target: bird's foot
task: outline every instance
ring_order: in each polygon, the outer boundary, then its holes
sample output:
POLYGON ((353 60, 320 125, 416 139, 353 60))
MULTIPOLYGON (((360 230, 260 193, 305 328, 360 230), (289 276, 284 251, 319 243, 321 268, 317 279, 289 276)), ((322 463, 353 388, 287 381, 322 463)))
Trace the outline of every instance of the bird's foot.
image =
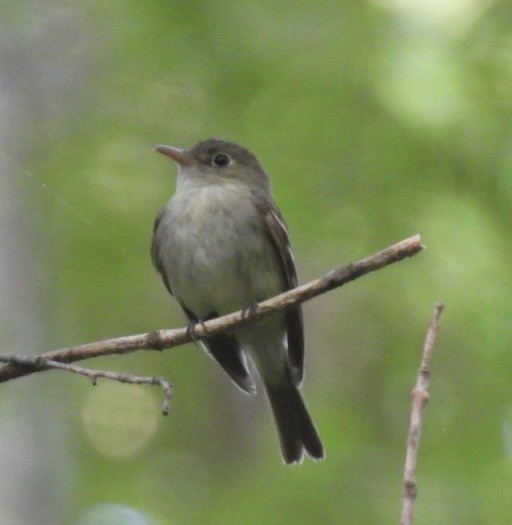
POLYGON ((246 306, 242 311, 242 318, 248 320, 254 318, 258 310, 258 303, 255 301, 246 306))
POLYGON ((186 333, 187 335, 192 341, 197 342, 199 338, 198 337, 196 333, 196 328, 198 324, 202 325, 203 329, 205 327, 204 322, 203 320, 190 320, 187 326, 186 333))

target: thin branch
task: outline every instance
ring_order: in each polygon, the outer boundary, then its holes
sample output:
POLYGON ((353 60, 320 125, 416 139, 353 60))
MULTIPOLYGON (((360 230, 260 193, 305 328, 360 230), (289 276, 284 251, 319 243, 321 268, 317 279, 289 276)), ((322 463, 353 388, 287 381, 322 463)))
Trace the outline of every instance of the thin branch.
POLYGON ((127 384, 143 384, 160 386, 163 389, 164 397, 161 410, 163 415, 169 415, 170 403, 172 396, 172 386, 168 380, 164 377, 142 376, 136 376, 115 372, 92 369, 70 364, 46 359, 40 356, 33 357, 10 354, 12 355, 0 355, 0 362, 14 364, 23 367, 29 367, 39 371, 43 370, 54 369, 62 370, 77 374, 82 375, 90 379, 95 386, 99 377, 112 380, 127 384))
POLYGON ((437 303, 434 308, 433 316, 427 331, 423 349, 422 359, 418 373, 416 385, 412 393, 412 403, 410 423, 407 438, 407 447, 404 473, 403 502, 401 520, 401 525, 412 525, 417 494, 416 473, 417 458, 424 410, 429 398, 430 370, 430 362, 432 357, 435 341, 439 328, 439 321, 443 308, 443 303, 437 303))
MULTIPOLYGON (((298 304, 348 283, 364 275, 419 253, 423 248, 420 235, 414 235, 373 255, 328 273, 317 279, 259 303, 249 317, 241 311, 226 315, 197 325, 194 334, 195 338, 209 337, 233 327, 268 315, 274 311, 298 304)), ((148 333, 121 337, 50 351, 39 355, 44 359, 64 363, 68 363, 100 356, 129 353, 139 350, 163 350, 191 341, 192 337, 185 327, 181 329, 159 330, 148 333)), ((8 364, 0 369, 0 383, 39 371, 39 367, 28 365, 8 364)))

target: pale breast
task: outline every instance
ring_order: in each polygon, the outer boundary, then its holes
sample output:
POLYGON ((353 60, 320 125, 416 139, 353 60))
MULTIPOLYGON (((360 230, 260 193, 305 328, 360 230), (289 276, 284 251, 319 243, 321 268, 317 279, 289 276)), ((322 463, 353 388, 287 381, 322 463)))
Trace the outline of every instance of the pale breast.
POLYGON ((262 300, 278 293, 284 289, 282 271, 272 245, 264 229, 264 225, 252 203, 250 192, 239 186, 214 185, 206 187, 183 190, 173 196, 161 221, 157 232, 160 242, 160 257, 164 264, 169 283, 175 297, 201 318, 214 311, 220 314, 243 308, 252 302, 262 300))

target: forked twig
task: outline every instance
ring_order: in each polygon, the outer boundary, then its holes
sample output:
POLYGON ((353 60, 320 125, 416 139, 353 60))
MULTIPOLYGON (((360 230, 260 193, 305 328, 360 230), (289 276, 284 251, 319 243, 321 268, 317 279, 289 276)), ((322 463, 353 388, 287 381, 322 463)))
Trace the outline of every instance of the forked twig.
POLYGON ((0 368, 0 382, 4 382, 34 373, 50 369, 59 369, 87 376, 95 382, 98 376, 126 383, 161 385, 165 395, 163 413, 167 413, 172 389, 170 384, 165 378, 132 376, 115 372, 102 371, 74 366, 69 363, 101 356, 129 353, 139 350, 161 350, 189 342, 193 339, 209 337, 241 324, 266 316, 277 310, 293 306, 348 283, 364 275, 419 253, 423 248, 420 235, 415 235, 370 256, 328 273, 321 277, 255 305, 249 319, 243 310, 201 323, 197 324, 192 335, 187 328, 168 330, 159 330, 149 333, 119 337, 51 351, 32 357, 9 355, 0 356, 0 362, 9 363, 0 368))

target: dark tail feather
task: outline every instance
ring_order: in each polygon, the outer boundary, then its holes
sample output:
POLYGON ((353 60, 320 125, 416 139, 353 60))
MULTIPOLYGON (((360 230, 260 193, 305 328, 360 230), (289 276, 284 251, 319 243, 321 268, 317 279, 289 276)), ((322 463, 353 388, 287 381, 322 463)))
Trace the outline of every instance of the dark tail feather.
POLYGON ((321 460, 324 456, 324 451, 322 443, 306 407, 300 392, 288 378, 288 385, 275 386, 266 384, 265 387, 273 412, 278 431, 283 459, 286 464, 297 463, 301 461, 305 450, 310 457, 321 460))

